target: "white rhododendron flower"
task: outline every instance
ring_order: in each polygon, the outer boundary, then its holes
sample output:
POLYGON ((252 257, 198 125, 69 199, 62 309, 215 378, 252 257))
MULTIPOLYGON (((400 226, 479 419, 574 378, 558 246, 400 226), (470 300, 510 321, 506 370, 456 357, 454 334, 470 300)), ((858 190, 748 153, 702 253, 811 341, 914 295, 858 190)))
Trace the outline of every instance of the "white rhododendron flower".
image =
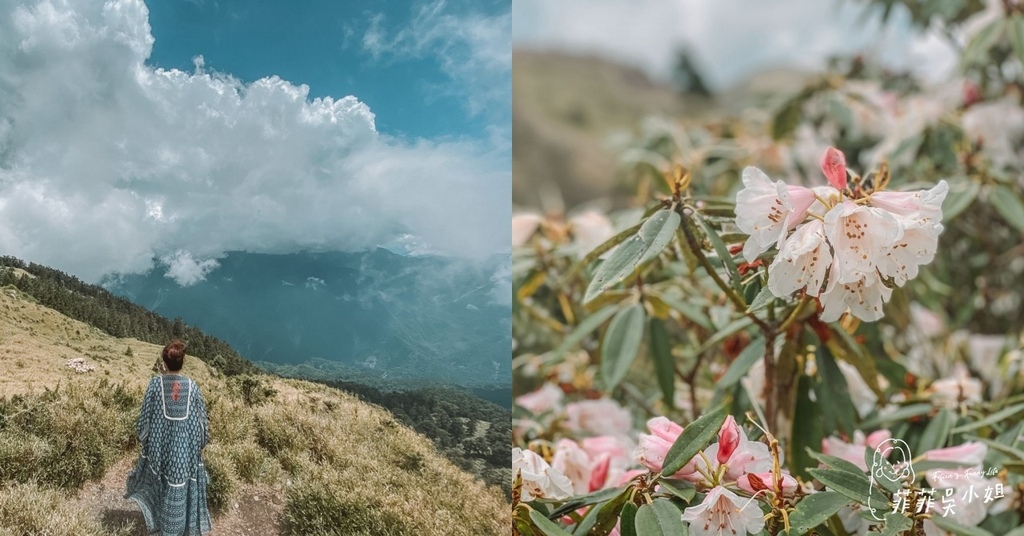
POLYGON ((782 235, 805 218, 807 210, 815 200, 813 190, 800 186, 788 186, 780 180, 774 183, 758 168, 748 167, 743 170, 742 179, 744 187, 737 195, 736 222, 739 229, 750 236, 743 249, 744 258, 749 262, 753 262, 757 256, 776 244, 782 235))
POLYGON ((832 260, 822 221, 814 220, 797 229, 790 239, 786 240, 769 269, 769 288, 775 296, 785 296, 805 287, 809 295, 817 296, 825 279, 828 267, 832 260))
POLYGON ((754 500, 740 497, 722 486, 717 486, 708 493, 701 504, 687 508, 682 515, 682 520, 688 522, 690 534, 696 536, 717 536, 751 534, 758 534, 764 527, 764 520, 762 511, 754 500))
POLYGON ((737 193, 736 226, 749 235, 743 249, 743 255, 748 264, 774 245, 780 250, 769 267, 768 289, 777 297, 786 297, 798 291, 818 297, 822 308, 821 320, 828 322, 835 321, 847 312, 863 320, 874 321, 883 317, 883 306, 891 297, 892 289, 916 277, 920 266, 933 261, 943 227, 941 206, 948 192, 948 184, 943 180, 929 190, 906 192, 874 191, 872 187, 863 188, 858 176, 848 183, 844 155, 830 146, 821 160, 822 171, 831 185, 811 188, 785 185, 782 181, 772 182, 762 171, 750 166, 743 171, 743 188, 737 193))
POLYGON ((520 474, 522 481, 522 490, 521 501, 529 502, 537 498, 563 499, 567 498, 573 494, 573 484, 565 475, 551 467, 542 457, 533 451, 513 447, 512 454, 512 467, 513 475, 520 474))

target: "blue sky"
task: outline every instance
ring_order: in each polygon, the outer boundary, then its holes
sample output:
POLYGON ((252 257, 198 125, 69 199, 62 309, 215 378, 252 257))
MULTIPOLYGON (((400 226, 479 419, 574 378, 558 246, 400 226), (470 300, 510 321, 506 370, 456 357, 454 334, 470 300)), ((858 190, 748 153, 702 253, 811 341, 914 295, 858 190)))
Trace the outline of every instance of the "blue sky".
POLYGON ((109 274, 148 271, 158 259, 183 281, 199 281, 228 252, 357 251, 385 245, 412 252, 474 258, 509 251, 511 206, 511 1, 409 0, 400 2, 221 0, 0 0, 0 245, 0 251, 68 271, 90 282, 109 274))
MULTIPOLYGON (((355 95, 375 112, 379 132, 431 138, 467 136, 486 137, 488 125, 510 121, 510 101, 498 103, 486 112, 471 112, 465 105, 463 88, 453 87, 466 81, 454 78, 444 70, 440 50, 450 43, 425 43, 422 50, 377 55, 362 44, 368 32, 380 31, 383 36, 392 38, 411 25, 429 3, 364 1, 304 0, 297 2, 262 0, 165 0, 149 3, 151 29, 156 41, 148 63, 158 67, 192 70, 194 56, 202 55, 208 69, 229 73, 247 82, 275 74, 295 84, 308 84, 311 97, 355 95)), ((509 15, 510 2, 449 2, 443 5, 444 15, 457 18, 481 17, 494 19, 509 15)), ((511 79, 494 78, 493 85, 510 85, 511 79)), ((509 43, 510 34, 503 37, 509 43)))

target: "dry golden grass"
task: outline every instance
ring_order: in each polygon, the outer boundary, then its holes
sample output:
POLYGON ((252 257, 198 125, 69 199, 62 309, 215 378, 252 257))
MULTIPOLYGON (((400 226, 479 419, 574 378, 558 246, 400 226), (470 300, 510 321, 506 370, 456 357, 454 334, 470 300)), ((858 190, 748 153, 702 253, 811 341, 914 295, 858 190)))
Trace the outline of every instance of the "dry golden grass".
MULTIPOLYGON (((211 443, 204 455, 211 473, 210 506, 226 507, 246 485, 272 490, 284 507, 282 534, 434 534, 469 535, 504 534, 507 504, 499 489, 490 489, 440 456, 428 439, 399 424, 388 412, 335 389, 308 382, 267 377, 261 380, 276 392, 269 400, 251 405, 245 402, 237 379, 226 378, 197 359, 190 358, 183 371, 199 383, 210 410, 211 443)), ((0 371, 0 392, 7 401, 13 395, 25 395, 24 404, 46 403, 45 411, 23 413, 0 429, 0 526, 16 526, 15 534, 105 534, 121 530, 120 526, 96 528, 101 512, 84 512, 67 504, 65 492, 49 488, 76 484, 79 480, 59 478, 22 461, 45 460, 59 442, 87 430, 102 418, 105 434, 73 454, 81 459, 61 460, 77 470, 77 478, 99 478, 115 462, 134 452, 133 427, 137 407, 123 402, 138 397, 138 404, 161 347, 135 340, 114 338, 41 306, 14 289, 0 289, 0 371), (97 370, 78 374, 65 365, 72 357, 85 357, 97 370), (117 395, 96 397, 102 381, 105 390, 123 384, 117 395), (76 532, 55 532, 48 528, 54 523, 75 527, 76 532), (17 519, 7 517, 12 507, 22 512, 17 519), (46 427, 48 434, 33 433, 46 427), (44 484, 25 483, 36 479, 44 484)))

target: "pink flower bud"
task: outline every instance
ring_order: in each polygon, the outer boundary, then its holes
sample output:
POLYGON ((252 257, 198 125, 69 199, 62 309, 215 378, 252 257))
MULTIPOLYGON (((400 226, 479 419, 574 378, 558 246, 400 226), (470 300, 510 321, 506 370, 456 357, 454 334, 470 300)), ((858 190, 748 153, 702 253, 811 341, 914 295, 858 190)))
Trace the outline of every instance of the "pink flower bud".
POLYGON ((892 437, 892 435, 890 431, 886 429, 880 429, 868 435, 865 442, 868 447, 874 450, 878 448, 883 442, 892 437))
POLYGON ((781 473, 781 482, 779 482, 781 489, 776 489, 773 471, 768 471, 759 473, 748 473, 743 475, 737 479, 737 484, 739 488, 751 494, 764 490, 770 490, 785 496, 793 494, 798 487, 798 483, 795 478, 786 473, 781 473))
POLYGON ((740 442, 740 435, 739 427, 732 415, 729 415, 721 427, 719 434, 719 445, 717 455, 717 460, 719 464, 723 464, 727 462, 736 450, 740 442))
POLYGON ((847 176, 845 158, 843 153, 833 147, 829 147, 823 156, 821 162, 821 168, 829 183, 835 188, 839 190, 845 189, 847 185, 847 176))
POLYGON ((980 442, 970 441, 958 446, 931 450, 924 453, 923 458, 930 461, 939 461, 960 462, 972 465, 981 465, 987 454, 987 446, 980 442))
POLYGON ((589 484, 589 491, 593 492, 604 488, 608 477, 611 458, 608 454, 602 454, 592 463, 591 470, 591 474, 589 484))

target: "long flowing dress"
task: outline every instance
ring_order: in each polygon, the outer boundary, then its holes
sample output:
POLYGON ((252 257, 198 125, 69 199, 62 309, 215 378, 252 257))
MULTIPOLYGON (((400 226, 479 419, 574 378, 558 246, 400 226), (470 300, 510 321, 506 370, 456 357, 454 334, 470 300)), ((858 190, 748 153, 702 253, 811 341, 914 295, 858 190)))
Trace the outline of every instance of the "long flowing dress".
POLYGON ((141 455, 134 469, 128 477, 125 497, 137 502, 142 511, 148 531, 162 536, 205 535, 212 530, 206 495, 208 476, 199 454, 209 439, 208 420, 205 403, 198 386, 190 379, 182 375, 167 374, 153 378, 147 388, 137 426, 138 436, 142 446, 141 455))

